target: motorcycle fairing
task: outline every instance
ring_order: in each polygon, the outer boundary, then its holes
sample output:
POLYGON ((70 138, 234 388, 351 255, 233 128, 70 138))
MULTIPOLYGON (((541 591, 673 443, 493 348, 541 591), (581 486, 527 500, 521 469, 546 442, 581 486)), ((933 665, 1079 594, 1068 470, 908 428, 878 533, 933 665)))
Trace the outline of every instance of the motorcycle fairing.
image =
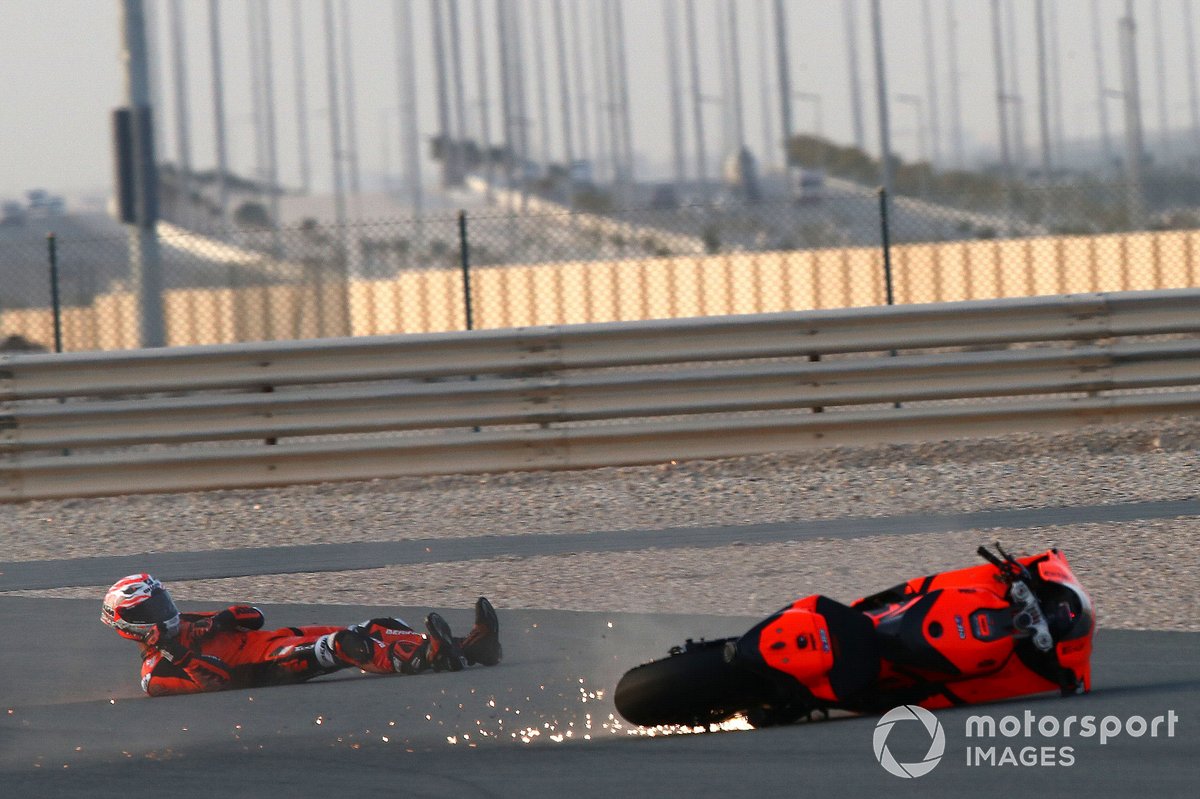
MULTIPOLYGON (((998 668, 982 677, 948 681, 950 692, 942 692, 918 703, 931 708, 944 707, 961 702, 969 703, 995 701, 1016 696, 1059 690, 1065 692, 1090 691, 1090 661, 1094 616, 1090 600, 1059 549, 1051 549, 1043 553, 1017 558, 1032 574, 1034 592, 1040 596, 1056 585, 1069 587, 1081 604, 1073 629, 1058 642, 1052 654, 1037 653, 1026 641, 1018 641, 1010 656, 1001 661, 998 668)), ((906 607, 931 593, 974 588, 1002 598, 1006 592, 1005 582, 992 564, 982 564, 912 579, 886 590, 857 600, 850 606, 874 616, 893 607, 906 607)), ((982 642, 993 636, 992 628, 1000 615, 985 616, 982 634, 976 634, 978 617, 974 617, 967 636, 982 642)), ((888 671, 885 644, 885 669, 880 682, 896 676, 888 671)), ((923 676, 918 672, 907 676, 919 681, 923 676)), ((1006 637, 1003 642, 1013 642, 1012 637, 1006 637)), ((988 659, 979 658, 977 665, 988 659)), ((982 666, 970 672, 978 673, 982 666)))
POLYGON ((870 620, 867 616, 827 597, 816 595, 799 600, 758 624, 739 639, 737 646, 739 658, 746 663, 789 675, 817 700, 833 703, 845 700, 869 685, 880 673, 880 655, 870 620))

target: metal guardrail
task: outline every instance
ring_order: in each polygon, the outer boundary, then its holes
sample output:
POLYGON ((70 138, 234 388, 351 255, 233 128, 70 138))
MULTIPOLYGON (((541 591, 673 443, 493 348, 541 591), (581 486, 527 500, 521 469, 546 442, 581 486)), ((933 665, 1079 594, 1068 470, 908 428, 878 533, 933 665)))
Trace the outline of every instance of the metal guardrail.
POLYGON ((1039 429, 1200 411, 1200 357, 1200 338, 1119 340, 1123 338, 1200 333, 1200 290, 1179 290, 525 329, 96 353, 0 357, 0 499, 16 499, 239 487, 419 474, 599 466, 738 455, 837 443, 907 440, 1039 429))

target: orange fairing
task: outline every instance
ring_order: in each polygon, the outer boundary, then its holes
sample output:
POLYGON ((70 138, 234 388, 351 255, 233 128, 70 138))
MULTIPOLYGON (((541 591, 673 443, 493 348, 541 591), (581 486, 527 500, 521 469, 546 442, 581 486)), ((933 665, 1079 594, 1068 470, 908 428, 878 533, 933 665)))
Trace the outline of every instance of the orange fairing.
POLYGON ((815 697, 830 702, 838 700, 827 677, 834 664, 833 646, 827 622, 815 609, 817 596, 799 600, 785 610, 760 632, 758 650, 768 666, 794 677, 809 689, 815 697))

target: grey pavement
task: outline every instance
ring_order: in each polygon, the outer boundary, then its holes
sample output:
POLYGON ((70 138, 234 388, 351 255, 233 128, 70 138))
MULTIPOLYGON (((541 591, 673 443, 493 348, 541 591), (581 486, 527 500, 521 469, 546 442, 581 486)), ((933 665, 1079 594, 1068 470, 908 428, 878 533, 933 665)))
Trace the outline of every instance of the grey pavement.
POLYGON ((0 591, 110 584, 114 575, 149 571, 164 580, 211 579, 251 575, 341 571, 396 565, 462 561, 507 556, 525 557, 567 553, 636 551, 653 547, 663 549, 720 547, 735 543, 760 544, 826 538, 851 540, 859 537, 983 529, 994 529, 1171 518, 1200 514, 1200 499, 990 511, 970 513, 932 514, 850 518, 736 526, 598 532, 578 534, 539 534, 448 538, 155 553, 118 556, 0 563, 0 591))
MULTIPOLYGON (((877 764, 872 749, 875 718, 845 718, 766 730, 648 738, 605 727, 613 710, 608 693, 622 672, 687 636, 738 634, 755 620, 743 618, 501 610, 506 660, 496 668, 409 677, 334 676, 305 685, 153 700, 139 695, 135 646, 118 638, 98 622, 99 601, 0 598, 0 797, 127 796, 132 793, 187 797, 398 795, 408 797, 504 797, 650 795, 735 796, 1063 796, 1191 796, 1200 773, 1197 721, 1200 716, 1200 636, 1184 633, 1099 631, 1091 696, 1027 700, 938 713, 947 738, 945 757, 933 772, 914 781, 892 777, 877 764), (1175 737, 1121 736, 1102 745, 1095 737, 1054 740, 1018 737, 988 743, 1016 748, 1071 745, 1074 766, 966 766, 965 719, 973 713, 1022 716, 1027 709, 1039 716, 1178 714, 1175 737)), ((295 606, 265 607, 271 625, 351 621, 398 608, 295 606)), ((896 730, 887 742, 901 761, 920 757, 926 744, 896 730)), ((468 610, 448 609, 445 615, 459 629, 469 621, 468 610)), ((398 609, 412 621, 423 611, 398 609)))

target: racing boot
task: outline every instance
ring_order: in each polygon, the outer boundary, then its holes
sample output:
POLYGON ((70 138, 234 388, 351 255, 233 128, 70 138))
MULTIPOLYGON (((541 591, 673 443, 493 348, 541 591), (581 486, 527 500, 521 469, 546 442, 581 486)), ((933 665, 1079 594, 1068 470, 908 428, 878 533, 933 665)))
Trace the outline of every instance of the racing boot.
POLYGON ((460 671, 466 667, 467 662, 459 642, 453 636, 447 622, 437 612, 432 612, 425 618, 425 624, 428 635, 428 662, 435 671, 460 671))
POLYGON ((495 666, 502 660, 502 648, 498 635, 499 627, 497 613, 488 599, 480 596, 475 604, 475 620, 474 625, 466 637, 461 640, 461 649, 469 665, 477 663, 486 666, 495 666))

